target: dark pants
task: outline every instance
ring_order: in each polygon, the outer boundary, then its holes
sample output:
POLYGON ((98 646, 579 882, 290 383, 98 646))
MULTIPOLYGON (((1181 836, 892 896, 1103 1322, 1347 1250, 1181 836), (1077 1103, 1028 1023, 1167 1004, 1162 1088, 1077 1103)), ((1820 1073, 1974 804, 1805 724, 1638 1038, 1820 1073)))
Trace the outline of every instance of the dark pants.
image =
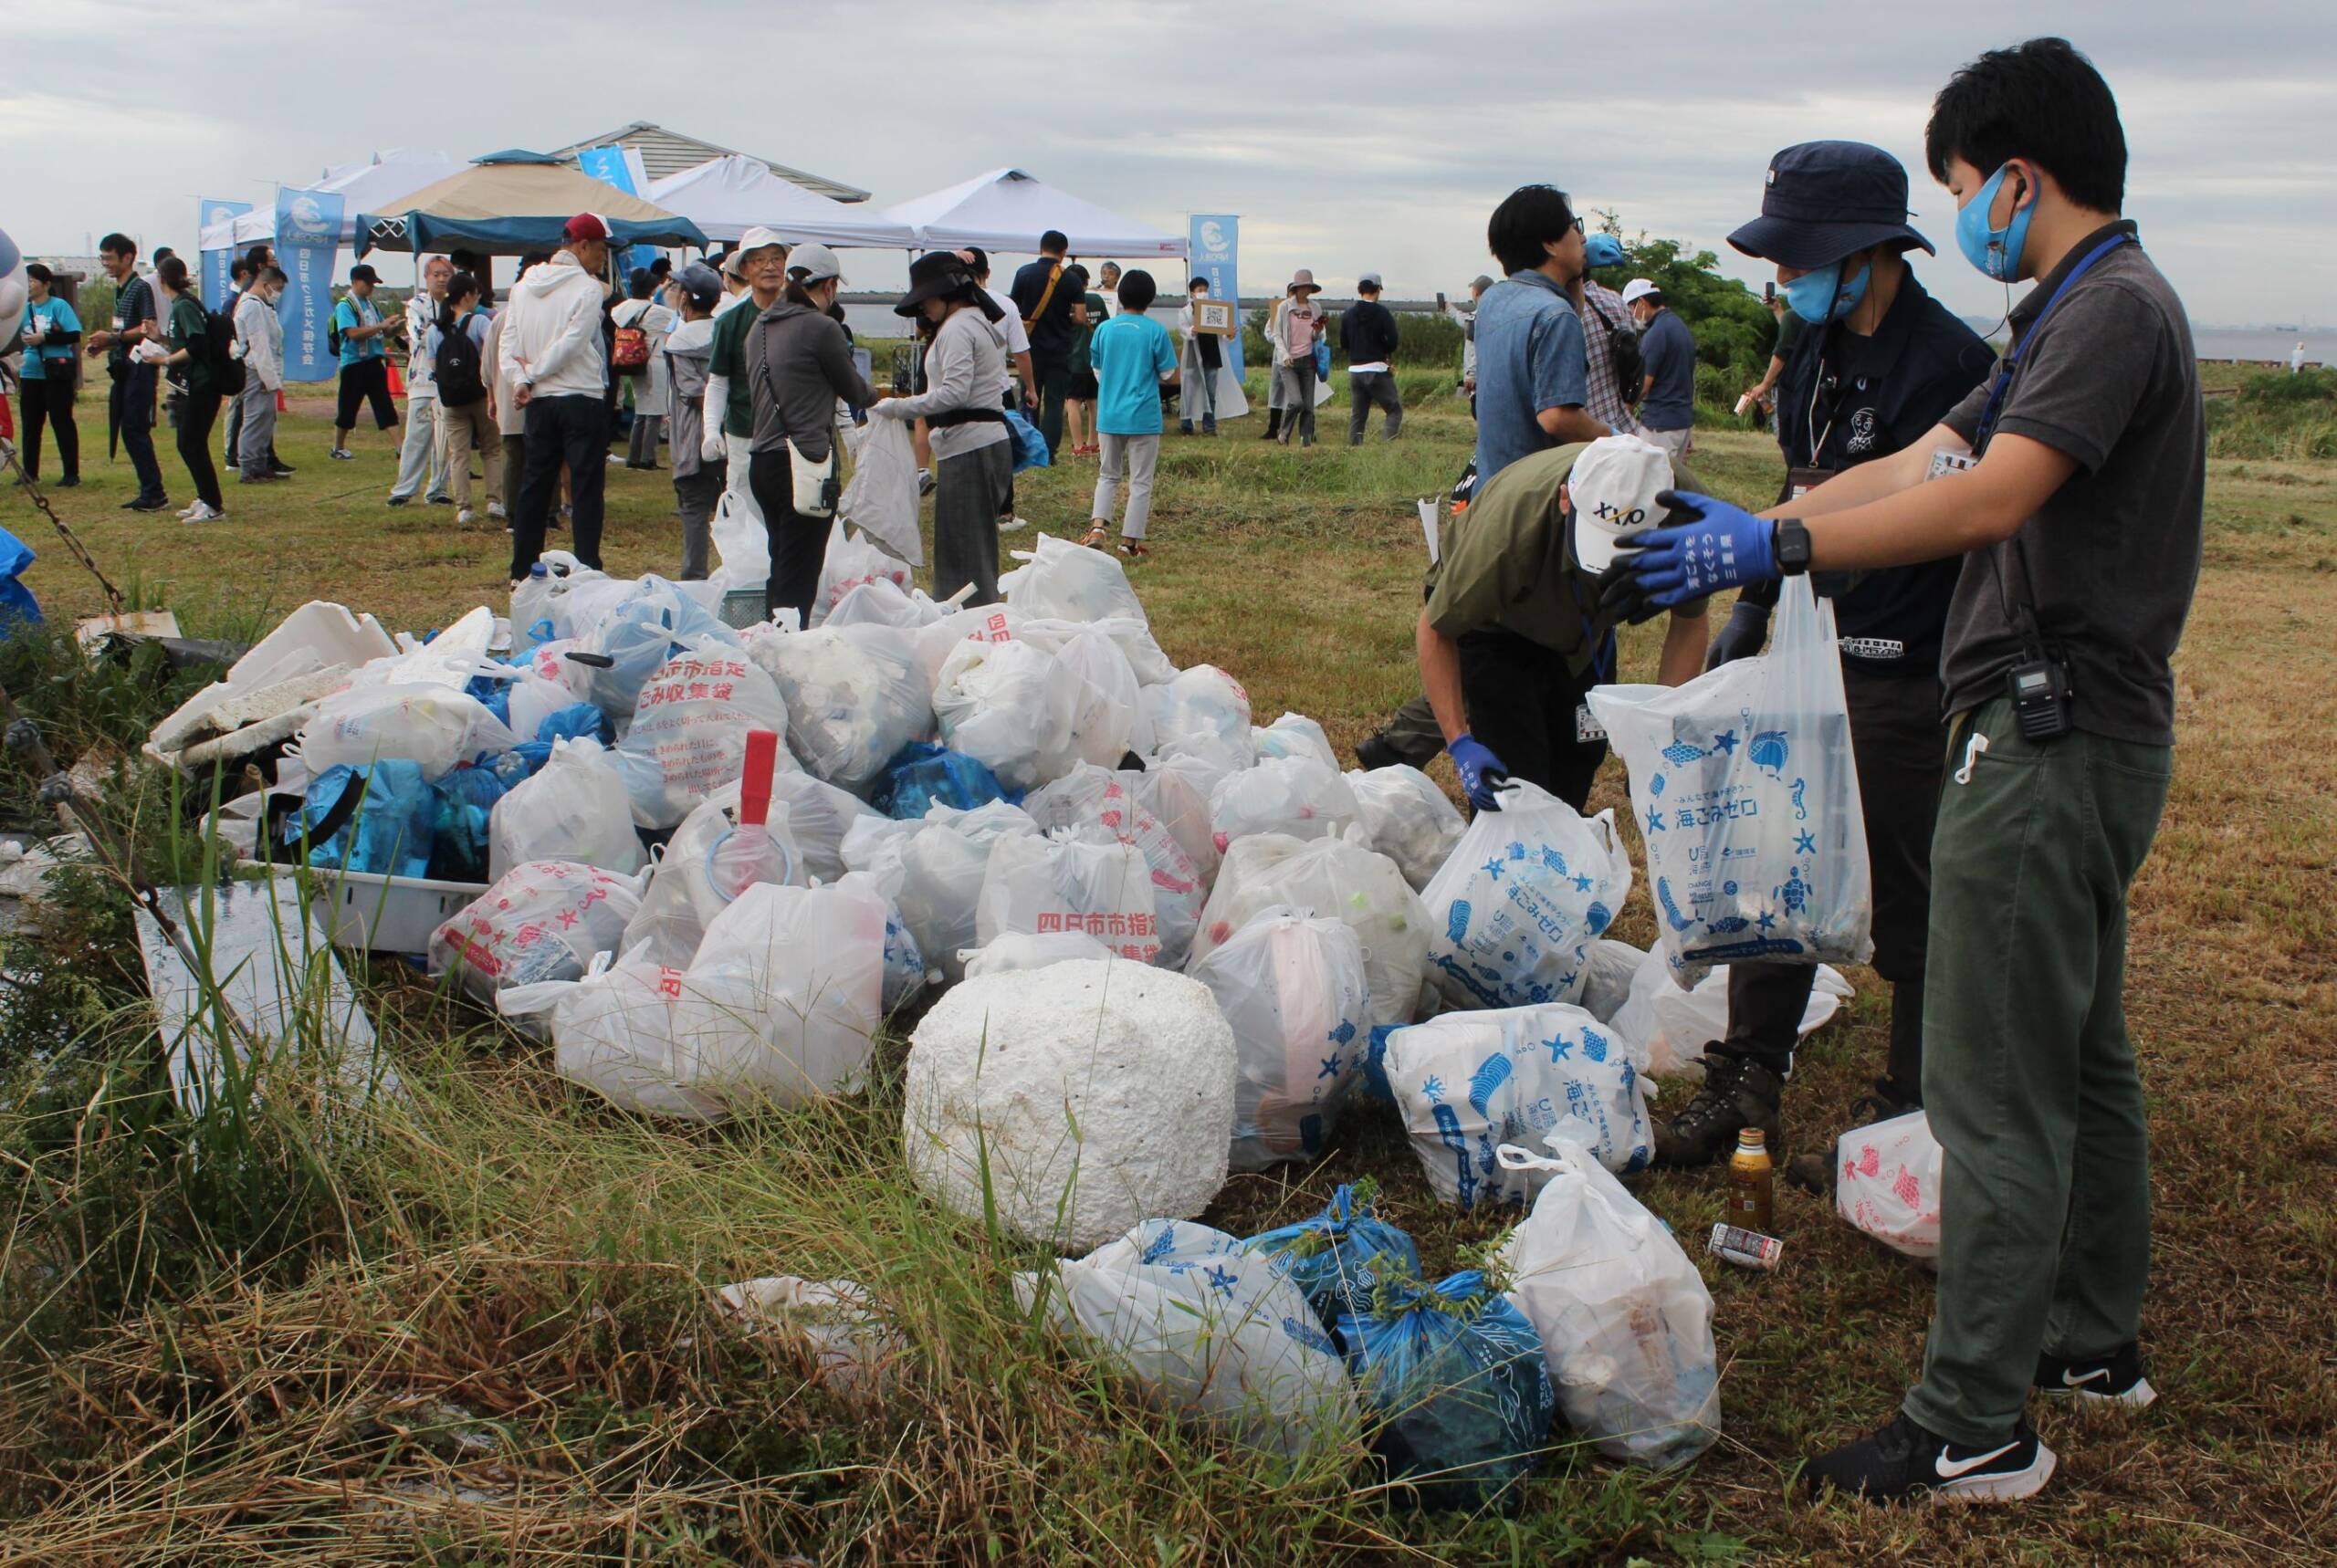
POLYGON ((210 445, 222 398, 217 391, 190 392, 183 402, 176 433, 177 450, 190 475, 198 498, 215 510, 225 510, 218 475, 210 445))
POLYGON ((789 606, 796 610, 799 627, 809 628, 812 608, 816 601, 831 526, 830 520, 803 517, 792 508, 791 460, 785 443, 773 449, 754 451, 750 460, 749 485, 765 524, 771 569, 766 585, 766 612, 789 606))
POLYGON ((2021 737, 2008 699, 1995 698, 1951 727, 1934 851, 1924 1068, 1925 1111, 1944 1152, 1942 1251, 1923 1380, 1904 1402, 1908 1416, 1960 1444, 1994 1446, 2011 1437, 2041 1351, 2078 1358, 2102 1354, 2137 1338, 2148 1270, 2151 1220, 2144 1097, 2122 1009, 2129 888, 2154 838, 2170 782, 2171 747, 2112 741, 2080 731, 2040 744, 2021 737), (1986 737, 1986 752, 1969 752, 1974 734, 1986 737))
POLYGON ((1416 695, 1399 707, 1382 727, 1379 737, 1394 748, 1402 763, 1424 769, 1444 748, 1444 738, 1429 699, 1424 694, 1416 695))
POLYGON ((1594 668, 1572 674, 1563 655, 1514 632, 1495 627, 1464 633, 1458 641, 1463 694, 1472 736, 1500 757, 1513 778, 1530 781, 1580 810, 1609 748, 1605 738, 1578 740, 1577 722, 1584 695, 1599 678, 1594 668))
POLYGON ((1064 423, 1064 407, 1071 384, 1069 350, 1043 351, 1032 350, 1032 367, 1040 399, 1039 427, 1052 456, 1060 445, 1064 423))
MULTIPOLYGON (((502 435, 503 452, 501 501, 508 519, 518 516, 519 488, 526 464, 526 437, 523 430, 518 433, 507 433, 502 435)), ((524 411, 520 412, 521 422, 524 426, 524 411)))
POLYGON ((72 479, 79 477, 79 434, 74 414, 75 390, 71 366, 67 365, 61 374, 52 374, 20 383, 26 417, 23 465, 26 474, 37 480, 44 423, 54 427, 62 478, 72 479))
POLYGON ((1302 445, 1312 445, 1315 434, 1315 409, 1314 394, 1316 379, 1315 361, 1311 352, 1293 359, 1284 372, 1288 379, 1290 402, 1285 412, 1280 440, 1286 445, 1294 434, 1300 437, 1302 445))
POLYGON ((934 598, 946 599, 969 583, 974 590, 966 601, 970 605, 992 603, 998 600, 999 507, 1011 482, 1013 444, 1010 438, 954 456, 937 458, 933 561, 934 598))
POLYGON ((378 429, 386 430, 398 423, 398 415, 389 390, 387 359, 377 357, 343 365, 340 371, 336 428, 342 432, 353 430, 361 405, 370 402, 378 429))
POLYGON ((683 533, 682 563, 676 580, 703 580, 708 576, 711 547, 710 519, 727 485, 727 465, 721 461, 708 463, 702 460, 694 472, 676 475, 673 481, 683 533))
POLYGON ((1349 425, 1350 445, 1359 445, 1364 438, 1371 409, 1376 406, 1385 412, 1384 438, 1391 441, 1399 434, 1404 412, 1392 371, 1350 372, 1349 382, 1351 407, 1349 425))
POLYGON ((155 413, 155 373, 152 367, 135 367, 110 387, 110 416, 120 430, 121 445, 128 454, 139 483, 139 499, 161 500, 165 495, 160 465, 153 446, 152 429, 155 413))
POLYGON ((603 398, 589 394, 535 396, 523 410, 526 426, 523 473, 513 518, 512 580, 523 580, 541 554, 547 522, 556 503, 559 473, 565 464, 570 487, 573 551, 582 564, 599 570, 607 454, 607 413, 603 398))
MULTIPOLYGON (((1939 685, 1931 678, 1879 675, 1846 660, 1844 681, 1872 877, 1874 969, 1893 986, 1892 1030, 1884 1078, 1878 1086, 1896 1100, 1921 1103, 1923 1023, 1934 831, 1941 790, 1943 743, 1939 685)), ((1719 1048, 1786 1077, 1816 975, 1814 966, 1755 962, 1729 967, 1729 1035, 1719 1048)))

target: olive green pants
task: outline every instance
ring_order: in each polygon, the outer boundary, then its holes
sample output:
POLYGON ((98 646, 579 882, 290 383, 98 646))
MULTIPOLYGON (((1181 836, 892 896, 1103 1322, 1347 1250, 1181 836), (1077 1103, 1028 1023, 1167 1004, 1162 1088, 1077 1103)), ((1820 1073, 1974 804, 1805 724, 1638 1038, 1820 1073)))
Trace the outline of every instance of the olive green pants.
POLYGON ((1932 1128, 1944 1149, 1942 1252, 1923 1377, 1903 1404, 1906 1415, 1962 1446, 2006 1441, 2021 1415, 2041 1351, 2083 1358, 2137 1339, 2149 1259, 2150 1209, 2143 1094, 2122 1011, 2128 889, 2152 842, 2169 789, 2171 749, 2073 733, 2042 744, 2022 739, 2007 699, 1983 703, 1953 726, 1934 841, 1922 1085, 1932 1128))

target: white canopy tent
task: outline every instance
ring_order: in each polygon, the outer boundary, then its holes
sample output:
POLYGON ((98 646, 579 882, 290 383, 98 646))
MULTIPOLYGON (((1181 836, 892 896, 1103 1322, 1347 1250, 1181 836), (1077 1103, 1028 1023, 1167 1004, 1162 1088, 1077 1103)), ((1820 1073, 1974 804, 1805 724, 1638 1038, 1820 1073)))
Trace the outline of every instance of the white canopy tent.
POLYGON ((893 205, 877 215, 908 226, 920 245, 936 249, 978 246, 989 251, 1035 255, 1040 235, 1052 228, 1067 235, 1073 255, 1100 257, 1183 257, 1189 253, 1186 237, 1155 229, 1053 188, 1019 169, 1001 167, 946 189, 893 205))
POLYGON ((816 242, 833 246, 911 248, 917 243, 911 228, 879 210, 834 201, 773 174, 763 161, 731 153, 651 182, 645 194, 650 202, 697 223, 710 240, 737 242, 749 227, 771 228, 791 243, 816 242))
MULTIPOLYGON (((377 152, 368 159, 329 168, 312 188, 338 193, 344 198, 339 243, 346 246, 355 242, 357 219, 363 212, 393 209, 405 197, 458 172, 466 166, 442 152, 401 148, 377 152)), ((244 214, 204 226, 199 242, 203 250, 245 249, 250 245, 275 240, 276 213, 273 200, 244 214)))

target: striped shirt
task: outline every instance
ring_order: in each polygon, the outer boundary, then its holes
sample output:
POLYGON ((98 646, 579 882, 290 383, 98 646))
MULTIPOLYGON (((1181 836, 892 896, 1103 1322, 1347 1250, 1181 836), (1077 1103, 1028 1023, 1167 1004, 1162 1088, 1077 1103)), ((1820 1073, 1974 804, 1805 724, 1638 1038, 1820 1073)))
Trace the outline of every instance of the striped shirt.
POLYGON ((1584 322, 1588 364, 1586 411, 1618 434, 1636 434, 1640 428, 1619 387, 1609 345, 1609 334, 1614 326, 1631 324, 1632 319, 1619 294, 1587 277, 1582 281, 1585 293, 1584 322))

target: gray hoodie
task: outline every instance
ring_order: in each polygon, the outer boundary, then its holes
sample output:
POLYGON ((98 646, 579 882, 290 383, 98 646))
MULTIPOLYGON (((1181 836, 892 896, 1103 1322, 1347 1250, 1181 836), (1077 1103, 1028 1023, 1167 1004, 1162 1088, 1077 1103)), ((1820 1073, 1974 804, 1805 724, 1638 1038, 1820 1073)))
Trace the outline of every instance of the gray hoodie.
POLYGON ((753 408, 753 447, 757 452, 777 450, 782 439, 790 440, 813 463, 825 459, 832 449, 835 402, 839 397, 858 409, 876 404, 877 395, 857 371, 844 328, 825 313, 782 298, 765 309, 749 330, 745 353, 753 408))

